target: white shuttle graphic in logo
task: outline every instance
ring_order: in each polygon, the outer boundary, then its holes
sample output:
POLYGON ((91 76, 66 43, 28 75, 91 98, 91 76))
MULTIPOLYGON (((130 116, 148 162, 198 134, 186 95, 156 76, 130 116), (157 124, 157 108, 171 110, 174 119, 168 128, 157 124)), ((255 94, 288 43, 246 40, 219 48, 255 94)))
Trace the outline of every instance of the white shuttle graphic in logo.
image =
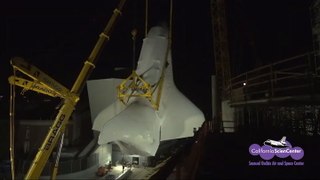
POLYGON ((269 139, 264 142, 264 145, 268 145, 272 147, 277 147, 279 148, 288 147, 286 141, 286 136, 283 136, 281 140, 278 141, 269 139))

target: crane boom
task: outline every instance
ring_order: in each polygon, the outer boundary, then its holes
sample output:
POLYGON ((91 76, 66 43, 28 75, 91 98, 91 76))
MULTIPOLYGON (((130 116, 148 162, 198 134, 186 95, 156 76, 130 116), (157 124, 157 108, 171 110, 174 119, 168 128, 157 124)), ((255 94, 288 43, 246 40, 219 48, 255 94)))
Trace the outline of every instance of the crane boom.
POLYGON ((11 61, 11 65, 16 69, 28 76, 32 79, 36 81, 59 94, 61 96, 65 98, 67 97, 70 98, 79 99, 70 93, 69 89, 65 87, 61 84, 42 71, 38 68, 33 65, 32 65, 27 62, 22 58, 18 57, 14 57, 11 61))
MULTIPOLYGON (((75 99, 69 98, 63 99, 63 104, 58 113, 47 135, 35 157, 24 179, 39 179, 45 165, 53 149, 61 135, 74 109, 77 102, 75 99)), ((126 1, 127 0, 120 0, 118 7, 114 9, 112 17, 109 20, 103 32, 99 36, 99 38, 89 57, 85 62, 83 67, 74 84, 71 90, 71 94, 77 97, 81 93, 86 81, 89 77, 96 63, 98 55, 100 54, 102 49, 104 45, 109 39, 109 35, 118 17, 121 13, 121 11, 126 1)))
POLYGON ((22 78, 14 76, 10 76, 8 79, 8 80, 10 84, 19 86, 25 89, 26 90, 30 90, 47 95, 53 97, 59 97, 63 98, 64 97, 55 91, 49 88, 48 87, 41 84, 36 81, 32 81, 22 78))
POLYGON ((85 62, 84 65, 71 90, 72 93, 76 94, 80 94, 87 80, 95 66, 97 59, 97 58, 100 54, 102 49, 105 44, 109 39, 110 38, 109 33, 111 33, 113 27, 117 19, 121 13, 123 7, 126 1, 127 0, 120 0, 120 1, 117 8, 113 10, 113 14, 106 26, 104 30, 99 36, 99 38, 95 46, 91 52, 88 58, 85 62))

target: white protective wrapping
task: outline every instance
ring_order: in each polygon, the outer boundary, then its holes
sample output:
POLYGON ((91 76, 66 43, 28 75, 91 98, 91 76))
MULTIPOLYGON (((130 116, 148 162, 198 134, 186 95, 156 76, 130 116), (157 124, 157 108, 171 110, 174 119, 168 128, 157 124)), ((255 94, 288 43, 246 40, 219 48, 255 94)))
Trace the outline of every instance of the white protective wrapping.
MULTIPOLYGON (((100 145, 112 142, 118 144, 121 150, 125 153, 146 156, 154 156, 158 148, 161 141, 189 137, 193 136, 193 129, 201 126, 205 119, 203 113, 177 89, 174 83, 173 78, 171 60, 171 53, 169 53, 168 60, 168 65, 165 70, 165 75, 160 105, 158 111, 154 110, 150 104, 145 98, 134 98, 126 107, 120 104, 118 100, 109 106, 104 108, 97 116, 94 120, 93 129, 100 132, 98 142, 100 145)), ((157 83, 160 79, 163 66, 165 62, 165 56, 168 44, 168 31, 165 27, 155 26, 149 31, 148 36, 144 39, 136 72, 144 78, 144 80, 152 85, 157 83)), ((104 92, 108 93, 107 88, 104 92)))

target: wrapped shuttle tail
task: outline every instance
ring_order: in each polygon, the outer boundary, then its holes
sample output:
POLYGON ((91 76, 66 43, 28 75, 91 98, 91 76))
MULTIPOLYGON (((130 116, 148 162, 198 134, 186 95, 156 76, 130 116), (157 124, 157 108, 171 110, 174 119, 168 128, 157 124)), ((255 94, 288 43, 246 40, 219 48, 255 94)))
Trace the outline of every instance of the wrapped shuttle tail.
MULTIPOLYGON (((164 78, 162 89, 157 88, 162 94, 158 110, 154 109, 151 104, 146 98, 138 97, 131 98, 127 105, 123 105, 120 101, 115 99, 113 103, 105 107, 99 107, 99 111, 94 119, 93 125, 93 129, 99 132, 98 144, 115 143, 120 147, 121 151, 127 154, 133 154, 145 156, 154 156, 158 149, 161 141, 171 140, 189 137, 193 136, 193 129, 201 126, 205 119, 203 113, 175 87, 173 78, 171 58, 171 53, 170 49, 166 60, 166 53, 168 45, 168 32, 166 28, 159 26, 152 27, 144 40, 139 59, 136 72, 143 80, 152 86, 156 86, 163 74, 164 78)), ((88 87, 90 104, 96 103, 90 98, 95 96, 89 85, 94 82, 89 82, 88 87)), ((107 94, 114 90, 105 89, 104 92, 107 94)))

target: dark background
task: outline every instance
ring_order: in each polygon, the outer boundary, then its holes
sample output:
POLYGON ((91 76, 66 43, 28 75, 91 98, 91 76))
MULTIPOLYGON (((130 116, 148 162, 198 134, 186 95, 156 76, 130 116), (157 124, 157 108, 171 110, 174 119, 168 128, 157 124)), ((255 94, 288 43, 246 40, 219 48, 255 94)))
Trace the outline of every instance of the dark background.
MULTIPOLYGON (((3 102, 8 99, 8 87, 7 78, 12 71, 9 61, 12 56, 20 56, 39 68, 64 85, 70 88, 79 73, 84 61, 88 56, 111 15, 113 10, 119 1, 113 0, 98 4, 83 3, 77 4, 63 4, 27 3, 11 5, 2 12, 3 18, 2 34, 4 45, 1 51, 1 89, 3 96, 3 102)), ((212 48, 212 36, 209 0, 202 3, 194 3, 174 4, 173 31, 173 56, 176 82, 178 86, 188 97, 193 96, 192 101, 198 101, 198 106, 205 110, 208 117, 210 117, 211 102, 210 77, 213 69, 212 48)), ((132 43, 130 31, 135 27, 139 30, 136 44, 138 57, 144 35, 144 1, 129 1, 124 8, 123 13, 111 34, 111 40, 107 43, 90 79, 114 77, 127 77, 132 69, 132 43), (126 67, 124 71, 115 71, 114 67, 126 67)), ((169 1, 149 0, 149 27, 169 20, 169 1)), ((24 113, 33 115, 40 110, 34 109, 24 113)), ((29 101, 36 97, 29 97, 29 101)), ((48 112, 50 108, 41 112, 48 112)))
MULTIPOLYGON (((13 1, 3 3, 0 7, 0 90, 1 99, 0 103, 1 137, 8 137, 8 128, 9 86, 7 79, 12 73, 10 65, 10 58, 20 56, 39 68, 67 87, 71 87, 82 67, 83 63, 90 53, 98 38, 99 33, 101 32, 111 16, 113 10, 118 4, 118 0, 110 0, 98 2, 93 1, 79 2, 63 2, 25 1, 21 2, 13 1)), ((227 5, 228 30, 231 61, 231 72, 233 76, 253 68, 312 50, 312 41, 309 6, 312 0, 228 0, 227 5)), ((214 63, 213 42, 209 0, 176 1, 174 2, 173 19, 173 46, 172 50, 175 82, 180 90, 205 113, 207 119, 211 118, 211 76, 214 72, 214 63)), ((94 79, 114 77, 125 77, 129 74, 132 67, 132 44, 130 32, 134 27, 138 29, 137 46, 137 56, 140 49, 144 35, 144 0, 128 0, 123 12, 111 35, 111 40, 107 43, 95 69, 89 79, 94 79), (114 67, 126 67, 121 71, 115 71, 114 67)), ((43 101, 47 97, 33 93, 27 93, 22 97, 17 92, 17 118, 29 119, 36 118, 50 118, 58 100, 52 98, 48 101, 43 101)), ((149 0, 149 27, 169 20, 169 0, 149 0)), ((87 102, 85 90, 79 105, 87 102)))

